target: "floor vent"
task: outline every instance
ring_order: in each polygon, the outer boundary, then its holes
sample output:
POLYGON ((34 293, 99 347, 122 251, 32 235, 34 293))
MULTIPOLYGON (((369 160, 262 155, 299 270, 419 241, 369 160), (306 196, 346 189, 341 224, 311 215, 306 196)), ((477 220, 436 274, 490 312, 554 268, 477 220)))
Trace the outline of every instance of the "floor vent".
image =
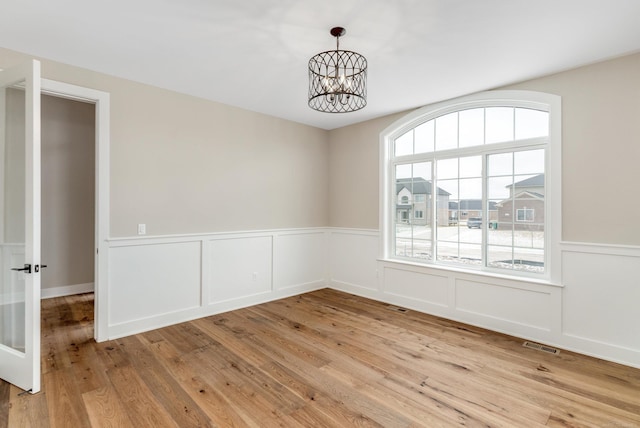
POLYGON ((544 345, 532 342, 526 341, 523 344, 524 347, 541 351, 556 355, 560 354, 560 350, 544 345))
POLYGON ((402 313, 406 313, 410 311, 409 310, 405 308, 394 306, 390 306, 392 305, 388 306, 388 309, 398 312, 402 313))

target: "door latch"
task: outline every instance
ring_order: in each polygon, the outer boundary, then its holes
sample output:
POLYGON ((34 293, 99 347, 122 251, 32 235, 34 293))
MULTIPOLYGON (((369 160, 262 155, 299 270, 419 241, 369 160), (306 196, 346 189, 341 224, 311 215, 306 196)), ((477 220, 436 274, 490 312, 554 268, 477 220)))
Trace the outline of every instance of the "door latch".
POLYGON ((11 270, 17 271, 21 271, 30 274, 31 272, 31 264, 24 264, 24 267, 22 268, 11 268, 11 270))
POLYGON ((35 273, 38 273, 40 270, 40 268, 45 268, 48 266, 43 264, 44 265, 35 265, 34 270, 35 273))

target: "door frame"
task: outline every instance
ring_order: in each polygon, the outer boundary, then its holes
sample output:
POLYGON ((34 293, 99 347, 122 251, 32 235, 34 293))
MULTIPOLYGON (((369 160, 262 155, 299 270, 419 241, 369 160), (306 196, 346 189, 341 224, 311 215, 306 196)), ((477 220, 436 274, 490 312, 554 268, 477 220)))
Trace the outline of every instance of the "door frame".
POLYGON ((94 225, 95 229, 94 278, 94 337, 97 342, 108 340, 108 244, 110 221, 110 159, 110 94, 106 92, 52 80, 46 79, 41 79, 41 93, 57 97, 94 104, 95 108, 95 214, 94 225))

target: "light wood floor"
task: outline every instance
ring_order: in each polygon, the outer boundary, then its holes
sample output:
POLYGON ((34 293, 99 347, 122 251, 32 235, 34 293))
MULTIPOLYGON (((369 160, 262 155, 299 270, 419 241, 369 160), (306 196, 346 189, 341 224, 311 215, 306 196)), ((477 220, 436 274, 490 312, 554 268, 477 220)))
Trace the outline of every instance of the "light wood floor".
POLYGON ((99 344, 93 341, 93 298, 91 294, 43 300, 42 349, 43 391, 37 395, 21 395, 17 388, 0 382, 0 427, 85 427, 96 426, 133 427, 252 426, 256 427, 405 426, 494 426, 517 427, 553 426, 640 427, 640 370, 563 351, 557 356, 522 347, 522 340, 411 311, 404 313, 392 310, 390 306, 335 291, 323 290, 99 344))

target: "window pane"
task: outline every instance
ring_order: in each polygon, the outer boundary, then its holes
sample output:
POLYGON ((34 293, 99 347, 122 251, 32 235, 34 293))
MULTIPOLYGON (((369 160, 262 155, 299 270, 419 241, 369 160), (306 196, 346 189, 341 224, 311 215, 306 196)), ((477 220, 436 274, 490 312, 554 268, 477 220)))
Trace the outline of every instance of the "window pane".
POLYGON ((406 178, 410 178, 412 174, 412 165, 410 164, 402 164, 400 165, 396 165, 396 175, 395 173, 396 179, 406 178))
POLYGON ((514 250, 513 265, 513 269, 523 271, 527 271, 537 273, 544 273, 544 254, 543 250, 526 248, 515 247, 514 250))
POLYGON ((413 154, 413 129, 407 132, 395 140, 395 150, 394 152, 396 157, 399 156, 409 155, 413 154))
POLYGON ((509 176, 513 174, 513 153, 502 153, 498 154, 488 155, 488 176, 510 175, 509 176))
POLYGON ((424 180, 431 180, 431 162, 423 162, 419 163, 413 163, 413 177, 420 178, 424 180))
POLYGON ((418 162, 417 163, 396 165, 395 226, 395 256, 431 260, 431 220, 432 215, 431 200, 431 178, 432 162, 418 162))
POLYGON ((473 179, 463 179, 459 180, 459 198, 462 200, 476 200, 481 203, 479 204, 481 210, 482 190, 482 178, 475 178, 473 179))
POLYGON ((487 265, 490 267, 506 269, 513 269, 513 249, 511 246, 507 246, 489 245, 487 248, 487 265))
POLYGON ((431 233, 430 227, 426 226, 414 226, 414 236, 413 257, 416 258, 431 260, 432 258, 431 239, 430 241, 431 233))
POLYGON ((461 178, 472 177, 482 177, 482 156, 472 156, 470 157, 464 157, 459 159, 459 175, 461 178))
POLYGON ((459 246, 457 241, 452 238, 447 239, 443 238, 438 240, 437 245, 437 251, 438 255, 437 260, 440 261, 456 261, 459 257, 459 246))
POLYGON ((500 142, 513 141, 514 137, 514 108, 498 107, 486 108, 486 144, 500 142))
POLYGON ((435 133, 436 137, 435 144, 436 150, 444 150, 457 148, 458 140, 458 113, 456 112, 436 118, 435 123, 435 133))
POLYGON ((451 159, 437 160, 437 174, 438 178, 442 179, 457 178, 458 176, 458 158, 451 159))
POLYGON ((496 200, 496 203, 499 203, 506 199, 510 198, 510 191, 513 180, 511 176, 506 177, 493 177, 487 179, 488 191, 488 198, 496 200))
POLYGON ((413 245, 412 232, 411 227, 404 223, 403 219, 399 216, 396 220, 396 230, 395 255, 403 257, 413 257, 413 245))
POLYGON ((513 224, 507 220, 508 221, 500 221, 496 220, 491 220, 487 234, 488 242, 491 245, 512 246, 514 241, 513 232, 513 224))
POLYGON ((528 197, 521 194, 524 192, 534 192, 541 195, 544 195, 544 174, 538 174, 536 175, 518 175, 514 176, 513 193, 513 198, 524 197, 528 197))
POLYGON ((545 157, 545 152, 543 148, 538 150, 533 150, 517 152, 514 155, 514 174, 533 174, 544 173, 545 157))
POLYGON ((479 108, 477 109, 470 109, 459 112, 459 147, 466 147, 478 145, 482 145, 484 142, 484 108, 479 108))
POLYGON ((415 153, 433 152, 435 143, 434 128, 434 120, 431 120, 415 128, 415 153))
POLYGON ((437 247, 438 255, 437 260, 442 262, 462 264, 469 266, 481 266, 482 262, 482 255, 481 245, 463 243, 459 243, 442 241, 438 241, 437 247))
POLYGON ((538 230, 527 230, 519 229, 514 232, 514 245, 523 248, 540 249, 544 249, 544 231, 540 228, 531 228, 534 229, 540 229, 538 230))
POLYGON ((531 109, 517 108, 515 110, 515 125, 516 123, 515 136, 516 140, 540 137, 548 136, 549 132, 549 117, 548 112, 540 111, 531 109))
POLYGON ((541 250, 529 250, 517 248, 494 246, 488 246, 488 265, 495 268, 508 269, 519 271, 523 271, 535 273, 544 273, 544 252, 541 250))
POLYGON ((459 199, 459 180, 455 179, 451 179, 447 180, 437 180, 437 187, 438 195, 439 199, 446 199, 447 201, 451 200, 455 200, 459 199))
MULTIPOLYGON (((482 228, 461 227, 459 233, 459 241, 462 243, 467 243, 482 244, 482 228)), ((480 218, 478 217, 472 217, 475 218, 480 218)))

